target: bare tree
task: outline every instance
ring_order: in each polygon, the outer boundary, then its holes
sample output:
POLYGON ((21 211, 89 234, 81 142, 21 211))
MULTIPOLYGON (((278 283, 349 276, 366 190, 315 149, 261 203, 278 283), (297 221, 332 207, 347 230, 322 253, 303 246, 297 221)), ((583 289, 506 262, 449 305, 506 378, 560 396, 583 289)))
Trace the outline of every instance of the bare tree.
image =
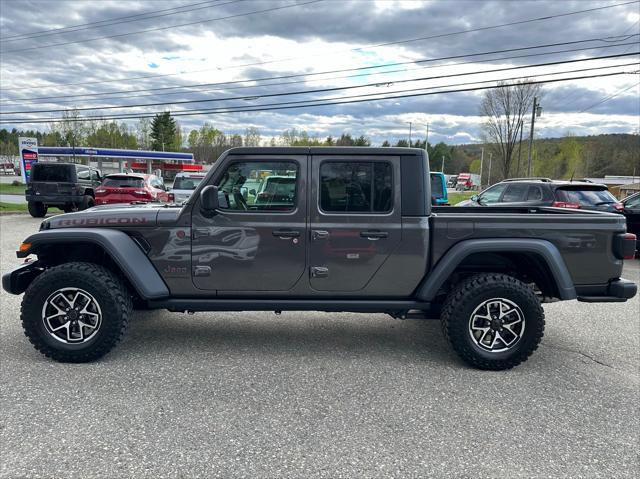
POLYGON ((534 97, 540 95, 540 84, 528 84, 529 79, 511 84, 501 81, 498 88, 486 90, 481 105, 481 114, 486 117, 483 129, 488 142, 492 144, 495 150, 501 173, 503 178, 507 178, 511 170, 514 151, 519 138, 520 129, 526 127, 526 117, 533 104, 534 97))

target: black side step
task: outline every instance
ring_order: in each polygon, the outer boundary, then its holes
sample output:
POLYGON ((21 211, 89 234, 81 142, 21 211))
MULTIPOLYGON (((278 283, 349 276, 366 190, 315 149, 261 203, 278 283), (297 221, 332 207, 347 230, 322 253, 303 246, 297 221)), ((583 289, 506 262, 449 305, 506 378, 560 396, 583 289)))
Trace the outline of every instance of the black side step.
POLYGON ((401 311, 418 310, 430 310, 430 303, 410 300, 338 300, 306 299, 224 299, 180 298, 176 299, 156 300, 148 301, 148 307, 155 309, 167 309, 174 312, 193 311, 313 311, 336 312, 355 312, 388 313, 401 311))

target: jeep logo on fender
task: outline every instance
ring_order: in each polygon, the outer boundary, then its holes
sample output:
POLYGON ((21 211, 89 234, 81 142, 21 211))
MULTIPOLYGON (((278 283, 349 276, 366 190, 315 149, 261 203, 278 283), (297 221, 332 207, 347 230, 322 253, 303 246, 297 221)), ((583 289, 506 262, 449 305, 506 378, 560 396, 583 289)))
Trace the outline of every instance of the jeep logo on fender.
POLYGON ((63 219, 58 222, 58 226, 64 227, 83 226, 97 226, 120 225, 135 225, 147 223, 147 218, 138 218, 134 217, 132 218, 122 217, 118 218, 110 217, 105 218, 91 218, 69 219, 63 219))

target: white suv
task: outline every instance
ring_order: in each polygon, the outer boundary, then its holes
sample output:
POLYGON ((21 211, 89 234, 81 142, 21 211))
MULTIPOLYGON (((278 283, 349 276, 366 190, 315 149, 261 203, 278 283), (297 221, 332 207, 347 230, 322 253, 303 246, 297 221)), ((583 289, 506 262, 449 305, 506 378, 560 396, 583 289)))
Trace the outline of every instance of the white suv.
POLYGON ((204 178, 206 174, 198 173, 178 173, 175 178, 172 189, 170 191, 174 196, 174 201, 177 203, 181 203, 189 199, 189 198, 198 185, 204 178))

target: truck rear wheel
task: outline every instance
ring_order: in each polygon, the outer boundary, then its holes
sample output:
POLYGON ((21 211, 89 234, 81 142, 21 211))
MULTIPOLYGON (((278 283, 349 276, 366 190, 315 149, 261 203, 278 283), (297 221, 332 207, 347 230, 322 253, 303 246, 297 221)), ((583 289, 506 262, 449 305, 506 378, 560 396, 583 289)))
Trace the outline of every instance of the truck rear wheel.
POLYGON ((124 284, 108 269, 93 263, 73 262, 50 268, 41 274, 34 280, 26 291, 22 301, 21 316, 24 332, 36 349, 46 356, 61 362, 86 362, 98 359, 110 351, 123 338, 132 309, 131 298, 124 284))
POLYGON ((29 201, 28 204, 28 210, 31 216, 35 218, 40 218, 45 216, 47 212, 47 206, 41 202, 29 201))
POLYGON ((92 207, 95 206, 95 201, 93 197, 89 195, 84 195, 81 202, 78 206, 78 210, 81 211, 92 207))
POLYGON ((463 361, 476 368, 488 370, 502 370, 509 369, 525 361, 537 348, 543 336, 545 323, 543 309, 533 290, 522 282, 508 275, 493 273, 475 275, 467 279, 453 289, 444 303, 441 317, 443 330, 446 339, 463 361))

